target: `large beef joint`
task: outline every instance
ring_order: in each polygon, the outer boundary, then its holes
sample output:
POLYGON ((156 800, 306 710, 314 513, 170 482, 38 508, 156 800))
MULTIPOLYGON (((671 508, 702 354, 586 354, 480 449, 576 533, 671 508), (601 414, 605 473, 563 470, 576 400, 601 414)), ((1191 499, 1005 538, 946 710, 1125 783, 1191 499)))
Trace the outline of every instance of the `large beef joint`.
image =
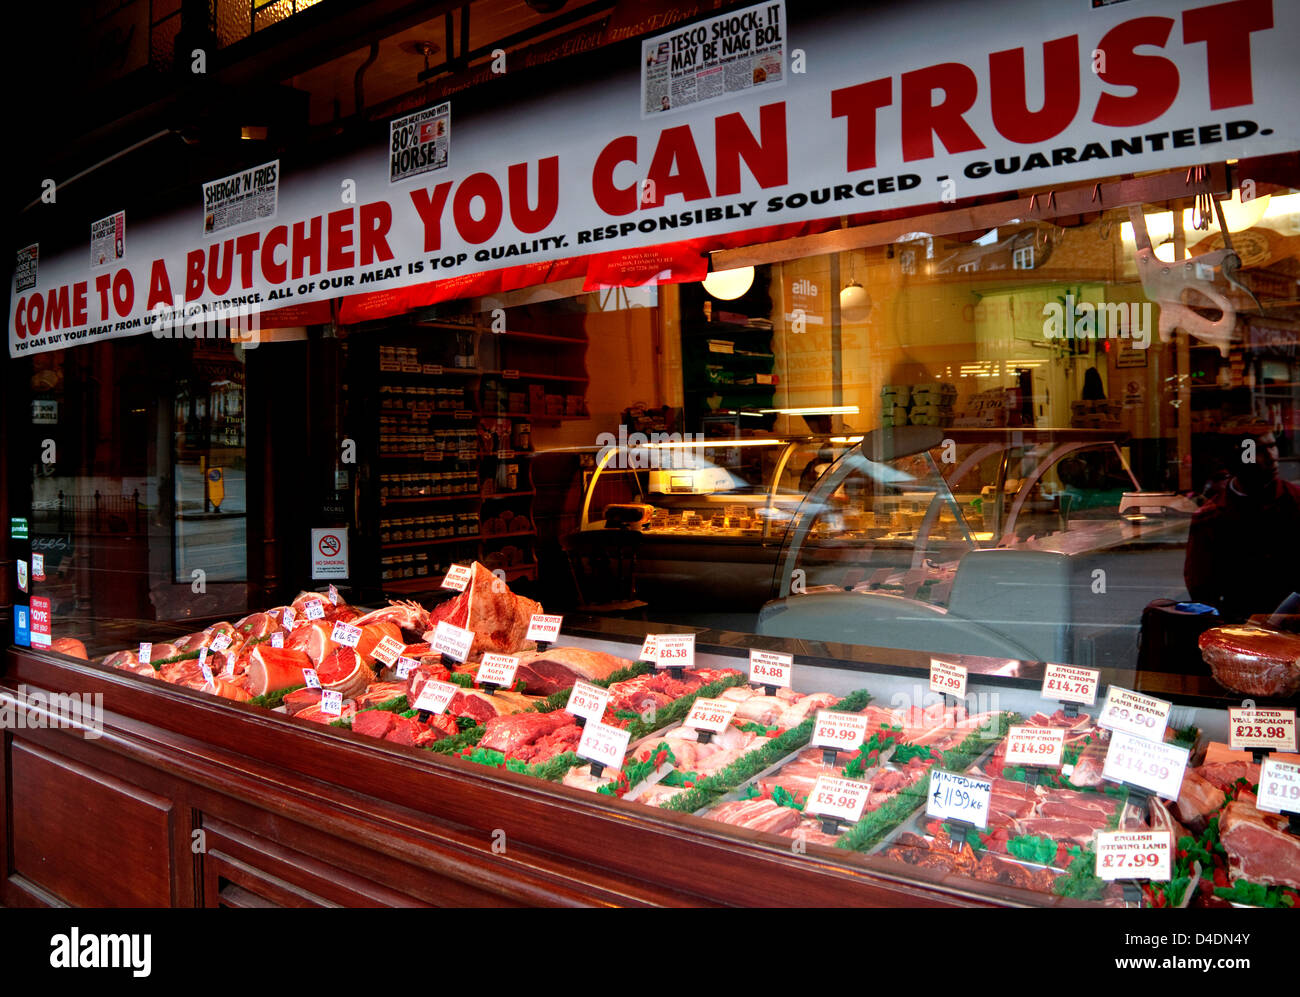
POLYGON ((1300 838, 1287 833, 1287 819, 1283 816, 1261 812, 1247 802, 1239 800, 1229 804, 1220 817, 1220 838, 1228 855, 1230 872, 1233 879, 1242 878, 1251 882, 1300 888, 1300 838))
POLYGON ((1246 695, 1286 698, 1300 692, 1300 635, 1267 630, 1253 626, 1244 625, 1219 627, 1206 631, 1199 639, 1199 648, 1216 681, 1227 688, 1246 695))

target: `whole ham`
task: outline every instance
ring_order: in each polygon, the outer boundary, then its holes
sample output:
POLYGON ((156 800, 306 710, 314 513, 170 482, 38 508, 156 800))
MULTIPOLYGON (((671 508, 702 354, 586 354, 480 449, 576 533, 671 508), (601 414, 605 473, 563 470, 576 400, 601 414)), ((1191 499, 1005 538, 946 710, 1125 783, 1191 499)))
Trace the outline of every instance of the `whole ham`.
POLYGON ((1199 637, 1199 648, 1216 681, 1230 690, 1252 696, 1287 698, 1300 692, 1300 635, 1269 630, 1249 625, 1215 627, 1199 637))

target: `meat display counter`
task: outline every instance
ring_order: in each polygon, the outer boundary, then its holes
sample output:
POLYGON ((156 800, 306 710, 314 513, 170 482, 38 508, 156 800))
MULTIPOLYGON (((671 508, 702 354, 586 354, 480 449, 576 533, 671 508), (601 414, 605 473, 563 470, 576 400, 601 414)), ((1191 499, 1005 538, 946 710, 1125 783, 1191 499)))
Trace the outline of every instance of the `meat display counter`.
POLYGON ((91 646, 88 660, 47 649, 9 648, 0 685, 0 709, 8 711, 4 781, 6 871, 0 899, 7 906, 38 904, 179 906, 539 904, 1001 906, 1294 904, 1299 845, 1282 818, 1253 806, 1261 770, 1249 753, 1227 752, 1229 697, 1206 677, 1100 673, 1093 708, 1046 690, 1043 664, 1009 658, 944 655, 944 667, 967 669, 961 698, 930 692, 934 661, 924 653, 567 616, 554 643, 539 648, 524 635, 539 608, 475 565, 464 593, 430 609, 406 603, 367 613, 314 594, 239 622, 184 635, 158 623, 137 630, 149 647, 91 646), (1115 831, 1137 836, 1169 860, 1168 873, 1118 883, 1098 878, 1097 842, 1115 831), (1140 739, 1098 715, 1111 687, 1131 711, 1160 714, 1140 739), (1036 766, 1007 755, 1010 734, 1058 748, 1050 763, 1036 766), (931 806, 954 779, 982 802, 963 816, 931 806), (467 634, 468 645, 443 657, 419 637, 441 644, 448 626, 467 634), (511 657, 514 674, 488 684, 488 654, 511 657), (301 659, 325 688, 304 688, 305 674, 284 678, 301 659), (1182 760, 1180 767, 1153 791, 1153 768, 1182 760), (613 731, 613 757, 597 742, 613 731))

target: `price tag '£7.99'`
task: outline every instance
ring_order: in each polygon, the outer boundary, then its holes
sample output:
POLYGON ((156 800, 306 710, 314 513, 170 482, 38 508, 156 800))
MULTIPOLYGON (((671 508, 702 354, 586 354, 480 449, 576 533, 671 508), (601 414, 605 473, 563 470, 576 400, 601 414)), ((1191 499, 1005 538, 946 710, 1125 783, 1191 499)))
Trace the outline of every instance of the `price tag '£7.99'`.
POLYGON ((1264 761, 1261 767, 1257 805, 1259 810, 1277 813, 1287 813, 1300 814, 1300 765, 1269 758, 1264 761))
POLYGON ((755 684, 790 688, 793 663, 793 655, 752 649, 749 653, 750 665, 750 682, 755 684))
POLYGON ((964 698, 966 693, 967 675, 967 669, 963 666, 953 664, 936 659, 931 659, 930 678, 930 691, 951 695, 958 699, 964 698))
POLYGON ((1169 880, 1171 872, 1172 838, 1168 831, 1105 831, 1097 833, 1095 875, 1102 880, 1135 880, 1139 879, 1160 881, 1169 880))
POLYGON ((618 768, 622 766, 630 737, 629 731, 595 721, 589 721, 585 726, 576 751, 579 756, 597 764, 611 768, 618 768))
POLYGON ((853 822, 860 820, 871 789, 868 784, 838 777, 821 775, 817 779, 807 798, 804 813, 838 818, 853 822))
POLYGON ((935 768, 931 772, 926 809, 926 815, 942 820, 954 819, 966 822, 982 829, 987 827, 992 781, 935 768))
POLYGON ((1117 732, 1125 732, 1156 742, 1162 742, 1172 703, 1112 685, 1108 688, 1106 700, 1097 720, 1097 725, 1117 732))
POLYGON ((599 721, 604 714, 610 695, 606 689, 578 680, 573 687, 565 708, 571 714, 585 718, 589 721, 599 721))
POLYGON ((1238 708, 1229 708, 1229 747, 1233 750, 1249 750, 1260 749, 1293 753, 1297 750, 1296 713, 1295 709, 1261 708, 1250 709, 1238 708))
POLYGON ((691 710, 684 721, 684 726, 697 730, 721 733, 726 730, 735 713, 737 705, 735 701, 717 699, 697 698, 694 702, 691 710))
POLYGON ((828 748, 852 752, 863 744, 867 737, 868 719, 865 715, 845 713, 826 710, 819 710, 816 715, 815 723, 810 741, 810 746, 828 748))
POLYGON ((1115 782, 1128 783, 1170 800, 1178 799, 1185 768, 1190 754, 1189 749, 1168 743, 1150 741, 1117 729, 1112 734, 1103 766, 1103 777, 1115 782))
POLYGON ((1059 768, 1061 764, 1065 730, 1060 727, 1042 727, 1027 725, 1018 725, 1008 728, 1004 765, 1022 765, 1052 768, 1059 768))
POLYGON ((436 627, 432 649, 458 662, 464 662, 469 655, 471 647, 476 636, 474 632, 453 625, 445 621, 439 621, 436 627))
POLYGON ((656 636, 655 644, 656 652, 656 664, 659 669, 676 668, 694 669, 695 635, 661 634, 656 636))
POLYGON ((1100 675, 1099 671, 1070 665, 1048 663, 1045 668, 1041 695, 1045 698, 1077 703, 1090 706, 1095 704, 1100 675))

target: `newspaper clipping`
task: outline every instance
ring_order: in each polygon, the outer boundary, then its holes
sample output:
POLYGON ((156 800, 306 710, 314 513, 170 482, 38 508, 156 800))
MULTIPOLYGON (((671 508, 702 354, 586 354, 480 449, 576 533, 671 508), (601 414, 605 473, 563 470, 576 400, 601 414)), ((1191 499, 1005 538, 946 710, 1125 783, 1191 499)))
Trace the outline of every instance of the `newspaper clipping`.
POLYGON ((39 244, 33 244, 17 251, 15 274, 14 292, 19 293, 30 289, 36 286, 39 257, 39 244))
POLYGON ((450 102, 445 102, 390 122, 390 183, 395 183, 436 170, 445 168, 448 164, 450 129, 450 102))
POLYGON ((204 213, 204 235, 212 234, 248 222, 274 218, 277 210, 280 163, 278 159, 203 185, 204 213))
POLYGON ((92 223, 90 234, 90 264, 92 268, 113 264, 125 256, 125 212, 119 212, 92 223))
POLYGON ((757 87, 769 88, 785 83, 786 16, 784 0, 778 0, 708 19, 642 42, 642 118, 726 98, 757 87))

